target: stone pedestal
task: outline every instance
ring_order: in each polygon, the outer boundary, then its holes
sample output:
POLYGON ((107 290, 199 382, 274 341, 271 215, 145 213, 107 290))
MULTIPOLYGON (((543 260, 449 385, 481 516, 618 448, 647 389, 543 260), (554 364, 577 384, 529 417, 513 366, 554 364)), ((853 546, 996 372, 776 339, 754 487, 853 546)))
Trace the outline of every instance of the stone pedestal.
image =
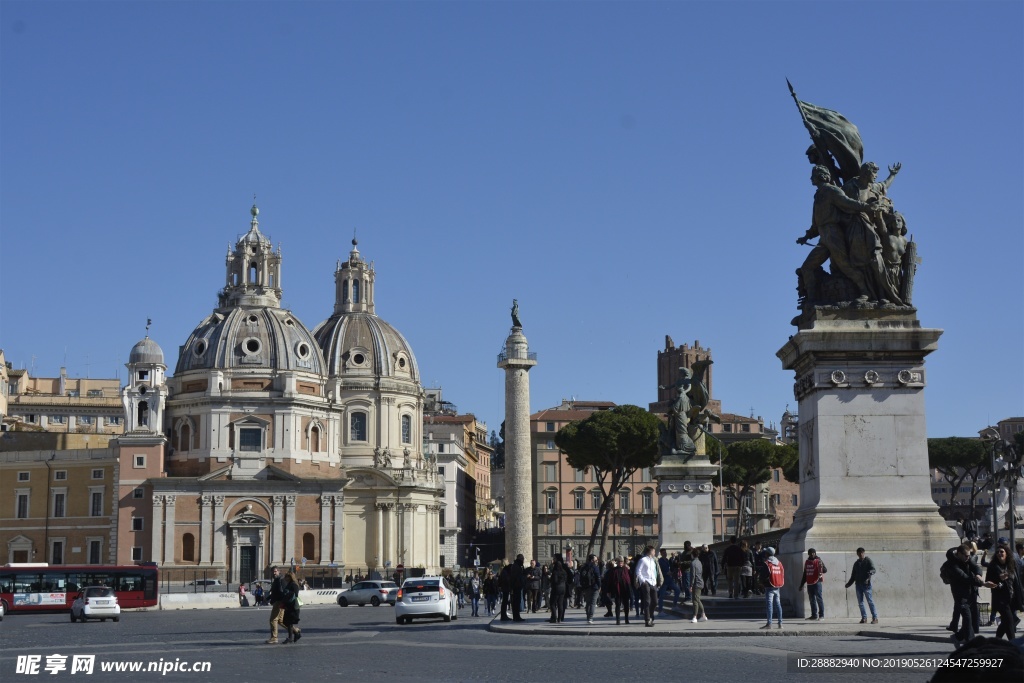
POLYGON ((923 357, 935 350, 942 330, 921 328, 912 311, 840 309, 826 316, 820 313, 806 329, 802 329, 777 353, 785 368, 796 371, 795 396, 799 403, 800 502, 791 527, 781 541, 778 553, 788 574, 782 596, 801 618, 810 614, 806 592, 797 592, 807 549, 813 547, 829 569, 823 586, 826 617, 859 617, 855 588, 844 589, 860 546, 865 548, 877 571, 873 584, 874 599, 881 615, 948 618, 951 607, 948 587, 937 577, 947 549, 959 543, 957 535, 946 525, 932 499, 926 441, 924 391, 926 380, 923 357))
POLYGON ((664 456, 659 464, 653 469, 653 475, 658 484, 659 504, 659 548, 666 548, 671 552, 683 550, 685 540, 696 546, 714 543, 714 535, 712 505, 713 479, 718 473, 719 467, 711 463, 703 452, 703 434, 698 441, 698 454, 685 463, 681 457, 673 455, 664 456))

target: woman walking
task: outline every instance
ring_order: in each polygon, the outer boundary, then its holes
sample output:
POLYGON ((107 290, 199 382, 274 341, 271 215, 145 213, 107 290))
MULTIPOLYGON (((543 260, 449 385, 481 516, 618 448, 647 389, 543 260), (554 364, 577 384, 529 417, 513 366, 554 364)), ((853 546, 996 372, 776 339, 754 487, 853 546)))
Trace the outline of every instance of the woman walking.
POLYGON ((997 639, 1005 634, 1008 640, 1015 640, 1015 602, 1019 602, 1019 596, 1015 596, 1015 583, 1016 569, 1009 558, 1008 549, 1004 546, 999 546, 996 550, 993 559, 989 562, 984 585, 991 589, 992 606, 1001 619, 995 635, 997 639))
POLYGON ((299 600, 299 593, 300 587, 293 573, 288 571, 285 575, 285 580, 283 589, 284 595, 282 602, 283 604, 283 624, 287 629, 289 634, 287 638, 284 642, 287 643, 297 642, 301 637, 301 631, 296 625, 300 620, 299 616, 301 604, 299 600))
POLYGON ((568 575, 561 554, 556 554, 553 559, 552 568, 550 574, 550 596, 549 603, 552 615, 549 621, 552 623, 560 623, 564 620, 567 584, 568 582, 568 575))

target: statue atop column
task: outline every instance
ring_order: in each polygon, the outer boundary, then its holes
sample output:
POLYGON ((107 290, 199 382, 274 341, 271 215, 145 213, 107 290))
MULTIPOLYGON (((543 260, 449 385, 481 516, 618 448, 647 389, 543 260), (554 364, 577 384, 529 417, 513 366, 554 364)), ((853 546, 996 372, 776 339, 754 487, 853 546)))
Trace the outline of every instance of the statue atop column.
POLYGON ((512 322, 514 328, 522 328, 521 322, 518 316, 519 311, 518 300, 514 298, 511 312, 512 322))
POLYGON ((867 309, 911 309, 913 279, 916 268, 916 245, 907 239, 906 221, 888 197, 888 190, 902 166, 899 162, 888 167, 889 175, 883 182, 876 181, 879 168, 874 162, 864 162, 863 144, 857 127, 839 113, 799 100, 790 83, 789 88, 813 143, 805 153, 812 165, 811 182, 817 189, 814 196, 811 225, 796 243, 806 245, 817 236, 818 241, 797 272, 801 315, 792 321, 796 326, 813 317, 816 309, 825 307, 867 309), (830 261, 829 273, 821 266, 830 261))
POLYGON ((711 421, 719 421, 719 417, 706 409, 711 398, 705 381, 707 369, 714 361, 707 359, 695 362, 691 368, 680 368, 680 377, 676 385, 676 395, 669 409, 667 426, 662 426, 661 443, 662 455, 681 456, 684 462, 698 454, 704 455, 703 430, 708 428, 711 421))

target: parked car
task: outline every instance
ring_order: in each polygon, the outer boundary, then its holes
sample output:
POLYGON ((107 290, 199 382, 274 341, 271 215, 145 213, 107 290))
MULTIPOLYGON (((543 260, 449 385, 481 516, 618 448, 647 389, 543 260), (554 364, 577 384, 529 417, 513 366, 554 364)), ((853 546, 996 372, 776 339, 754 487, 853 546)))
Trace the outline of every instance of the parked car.
POLYGON ((339 594, 338 599, 339 606, 358 605, 362 606, 368 604, 376 607, 383 603, 395 605, 398 591, 398 585, 392 581, 374 580, 358 582, 349 590, 339 594))
POLYGON ((458 607, 456 594, 445 578, 438 575, 406 579, 398 593, 395 605, 396 623, 401 624, 409 623, 415 618, 442 618, 446 623, 458 618, 458 607))
POLYGON ((88 619, 98 619, 105 622, 108 617, 115 622, 119 621, 121 611, 115 594, 112 588, 105 586, 88 586, 83 588, 72 604, 70 615, 71 623, 80 620, 84 622, 88 619))
POLYGON ((217 586, 224 585, 221 580, 217 579, 197 579, 192 581, 187 585, 192 586, 217 586))

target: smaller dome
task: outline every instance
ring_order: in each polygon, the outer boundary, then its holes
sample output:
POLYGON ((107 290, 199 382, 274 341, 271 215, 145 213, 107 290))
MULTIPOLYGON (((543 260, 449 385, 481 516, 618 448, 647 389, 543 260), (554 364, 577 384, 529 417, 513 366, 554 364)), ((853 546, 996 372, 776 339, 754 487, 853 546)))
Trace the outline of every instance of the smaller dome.
POLYGON ((130 364, 164 364, 164 355, 162 350, 158 344, 147 336, 135 345, 130 352, 129 361, 130 364))

